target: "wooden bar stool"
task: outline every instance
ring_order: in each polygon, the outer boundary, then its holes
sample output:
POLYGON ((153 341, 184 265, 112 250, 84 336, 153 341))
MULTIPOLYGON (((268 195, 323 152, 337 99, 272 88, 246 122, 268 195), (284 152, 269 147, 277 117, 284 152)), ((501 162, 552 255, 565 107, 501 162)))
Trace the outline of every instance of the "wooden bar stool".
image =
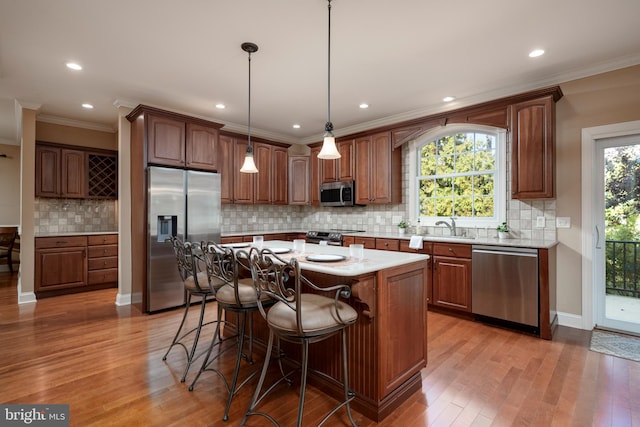
POLYGON ((319 425, 324 424, 336 411, 345 406, 352 426, 357 426, 351 413, 350 404, 356 394, 348 389, 348 374, 346 328, 357 321, 357 311, 339 298, 349 298, 351 291, 349 285, 339 285, 323 288, 312 283, 301 275, 300 267, 295 257, 287 262, 267 249, 259 251, 252 249, 250 256, 252 276, 259 299, 258 307, 269 328, 269 336, 265 359, 259 381, 248 409, 240 424, 244 425, 250 415, 259 415, 265 417, 275 425, 279 425, 276 420, 267 413, 255 410, 259 403, 276 385, 284 380, 288 382, 289 373, 284 375, 260 394, 268 370, 274 337, 283 340, 302 345, 301 380, 297 422, 298 427, 302 426, 309 353, 309 344, 324 340, 336 334, 341 334, 342 344, 342 368, 344 400, 326 415, 319 425), (260 302, 266 296, 277 302, 267 311, 260 302), (303 292, 303 287, 309 290, 321 292, 329 296, 303 292))

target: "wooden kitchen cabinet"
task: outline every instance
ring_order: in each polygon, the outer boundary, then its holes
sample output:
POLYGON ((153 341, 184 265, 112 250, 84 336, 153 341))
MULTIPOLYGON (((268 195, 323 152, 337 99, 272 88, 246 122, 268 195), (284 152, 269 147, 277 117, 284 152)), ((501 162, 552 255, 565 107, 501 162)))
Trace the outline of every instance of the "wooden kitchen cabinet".
POLYGON ((288 197, 290 205, 308 205, 311 203, 310 190, 310 165, 309 156, 289 156, 288 162, 289 164, 289 186, 288 197))
POLYGON ((249 139, 224 134, 220 134, 219 147, 220 158, 226 160, 220 163, 221 185, 221 202, 227 204, 231 203, 244 204, 250 204, 254 203, 254 179, 253 174, 241 173, 240 170, 243 164, 249 139))
POLYGON ((402 202, 401 185, 401 149, 393 149, 390 132, 383 132, 355 139, 355 188, 356 204, 375 204, 398 203, 402 202))
POLYGON ((118 234, 106 234, 104 235, 91 235, 87 237, 88 245, 88 273, 87 284, 90 285, 111 283, 115 285, 118 281, 118 234))
POLYGON ((512 199, 531 199, 554 198, 554 150, 555 146, 554 137, 555 101, 552 95, 514 104, 510 106, 512 153, 512 199))
POLYGON ((254 143, 254 159, 258 172, 255 176, 255 186, 254 203, 259 204, 287 204, 288 199, 287 195, 288 191, 288 152, 286 148, 263 143, 254 143))
POLYGON ((399 243, 400 243, 398 239, 376 238, 375 241, 375 249, 383 250, 398 251, 399 249, 399 243))
POLYGON ((146 150, 138 148, 136 154, 141 154, 143 159, 134 158, 135 161, 142 160, 142 165, 157 165, 200 170, 217 172, 220 165, 218 145, 219 138, 218 129, 223 125, 209 121, 139 104, 126 118, 131 122, 142 120, 142 126, 132 128, 132 144, 145 146, 146 150))
POLYGON ((353 243, 356 244, 362 244, 365 249, 376 249, 376 239, 372 237, 363 237, 353 236, 353 243))
POLYGON ((337 149, 341 156, 340 158, 331 160, 318 160, 321 166, 320 170, 321 176, 320 182, 325 183, 339 181, 350 181, 354 179, 354 173, 355 153, 354 149, 355 139, 348 139, 350 140, 337 141, 336 144, 337 149))
POLYGON ((433 259, 432 304, 438 306, 458 311, 471 313, 471 245, 442 243, 433 243, 433 259))
POLYGON ((36 143, 36 152, 35 191, 36 197, 79 198, 84 198, 87 196, 86 192, 87 182, 86 169, 87 171, 85 151, 67 148, 66 146, 59 146, 36 143))
POLYGON ((35 238, 35 291, 37 295, 44 291, 51 291, 81 287, 86 284, 87 270, 87 236, 73 236, 71 237, 49 237, 35 238))
POLYGON ((318 155, 321 150, 321 146, 315 146, 311 148, 310 155, 310 192, 311 204, 315 206, 320 205, 320 194, 321 174, 321 164, 322 160, 318 158, 318 155))
POLYGON ((118 278, 118 235, 109 233, 96 235, 45 237, 35 238, 35 291, 38 297, 43 297, 117 286, 118 278))

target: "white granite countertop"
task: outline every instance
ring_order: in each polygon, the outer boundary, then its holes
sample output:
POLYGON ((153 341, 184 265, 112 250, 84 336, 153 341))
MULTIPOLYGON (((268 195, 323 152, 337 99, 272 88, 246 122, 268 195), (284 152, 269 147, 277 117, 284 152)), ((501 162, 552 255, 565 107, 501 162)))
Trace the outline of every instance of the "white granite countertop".
POLYGON ((118 231, 101 231, 97 232, 51 232, 37 233, 34 237, 53 237, 74 236, 93 235, 114 234, 118 234, 118 231))
MULTIPOLYGON (((472 238, 461 236, 455 237, 447 236, 423 235, 423 241, 428 242, 442 242, 481 245, 505 246, 514 247, 543 248, 551 248, 558 244, 558 240, 539 240, 511 238, 507 239, 489 238, 472 238)), ((382 233, 358 232, 356 233, 342 233, 346 236, 381 238, 410 240, 411 234, 400 235, 399 233, 382 233)))
MULTIPOLYGON (((350 257, 350 251, 348 247, 321 245, 306 243, 304 253, 298 254, 291 252, 277 255, 288 261, 292 257, 297 257, 302 269, 339 276, 356 276, 419 261, 425 261, 429 259, 428 255, 378 250, 364 249, 364 258, 361 262, 350 257), (332 255, 340 255, 345 257, 344 261, 330 262, 311 262, 304 259, 310 255, 319 255, 317 254, 332 255)), ((271 240, 265 240, 263 248, 283 248, 292 249, 293 243, 289 241, 271 240)), ((246 246, 243 250, 248 250, 251 248, 246 246)))
MULTIPOLYGON (((488 238, 471 238, 461 236, 457 237, 434 235, 423 235, 423 241, 428 242, 442 242, 481 245, 501 246, 534 248, 538 249, 555 247, 559 242, 556 240, 537 240, 512 238, 508 239, 488 238)), ((406 240, 410 240, 411 234, 400 235, 399 233, 369 232, 341 232, 345 236, 397 239, 406 240)), ((222 233, 222 237, 231 236, 264 235, 267 240, 270 234, 293 233, 306 233, 306 230, 298 229, 294 230, 266 231, 234 232, 222 233)), ((328 229, 320 231, 332 231, 328 229)))

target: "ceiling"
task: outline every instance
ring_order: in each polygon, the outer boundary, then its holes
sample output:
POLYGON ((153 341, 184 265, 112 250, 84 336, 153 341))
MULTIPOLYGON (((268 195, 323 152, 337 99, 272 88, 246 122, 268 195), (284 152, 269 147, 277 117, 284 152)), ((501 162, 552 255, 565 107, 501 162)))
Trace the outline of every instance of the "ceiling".
MULTIPOLYGON (((186 0, 178 2, 163 0, 121 0, 99 1, 75 0, 0 0, 0 142, 16 141, 15 102, 38 109, 38 120, 80 124, 100 129, 117 130, 117 105, 133 106, 142 103, 216 121, 235 131, 246 131, 248 107, 248 57, 239 45, 247 40, 260 46, 251 61, 251 134, 285 142, 302 143, 320 141, 327 117, 327 0, 186 0), (65 67, 67 61, 79 62, 85 69, 75 72, 65 67), (80 107, 85 102, 95 105, 91 111, 80 107), (225 103, 226 110, 215 109, 215 103, 225 103)), ((640 63, 640 0, 549 0, 527 1, 483 0, 425 1, 333 0, 331 20, 331 116, 336 136, 472 104, 640 63), (547 51, 542 57, 530 59, 527 54, 536 47, 547 51), (450 94, 457 99, 447 104, 441 99, 450 94), (358 108, 363 101, 371 106, 365 110, 358 108)))

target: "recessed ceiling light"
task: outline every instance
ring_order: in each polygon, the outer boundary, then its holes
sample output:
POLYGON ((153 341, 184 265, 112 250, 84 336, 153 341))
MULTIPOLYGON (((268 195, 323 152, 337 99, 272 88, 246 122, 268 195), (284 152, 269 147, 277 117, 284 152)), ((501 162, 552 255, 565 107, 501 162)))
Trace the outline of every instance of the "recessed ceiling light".
POLYGON ((67 64, 66 62, 66 66, 71 69, 79 71, 80 69, 81 71, 83 67, 80 65, 76 63, 72 62, 68 62, 67 64))
POLYGON ((451 102, 456 99, 454 98, 456 97, 451 96, 447 96, 443 98, 443 102, 451 102))
POLYGON ((546 52, 542 49, 535 49, 529 53, 529 57, 533 58, 541 56, 546 52))
POLYGON ((365 109, 369 108, 369 104, 365 103, 361 103, 359 106, 359 108, 364 109, 365 109))
POLYGON ((83 103, 82 106, 83 108, 88 109, 92 109, 95 107, 91 104, 87 103, 83 103))
POLYGON ((215 105, 216 108, 221 109, 225 109, 226 107, 226 105, 221 103, 219 103, 215 105))
POLYGON ((301 126, 298 124, 294 124, 292 127, 295 129, 299 129, 301 126))

